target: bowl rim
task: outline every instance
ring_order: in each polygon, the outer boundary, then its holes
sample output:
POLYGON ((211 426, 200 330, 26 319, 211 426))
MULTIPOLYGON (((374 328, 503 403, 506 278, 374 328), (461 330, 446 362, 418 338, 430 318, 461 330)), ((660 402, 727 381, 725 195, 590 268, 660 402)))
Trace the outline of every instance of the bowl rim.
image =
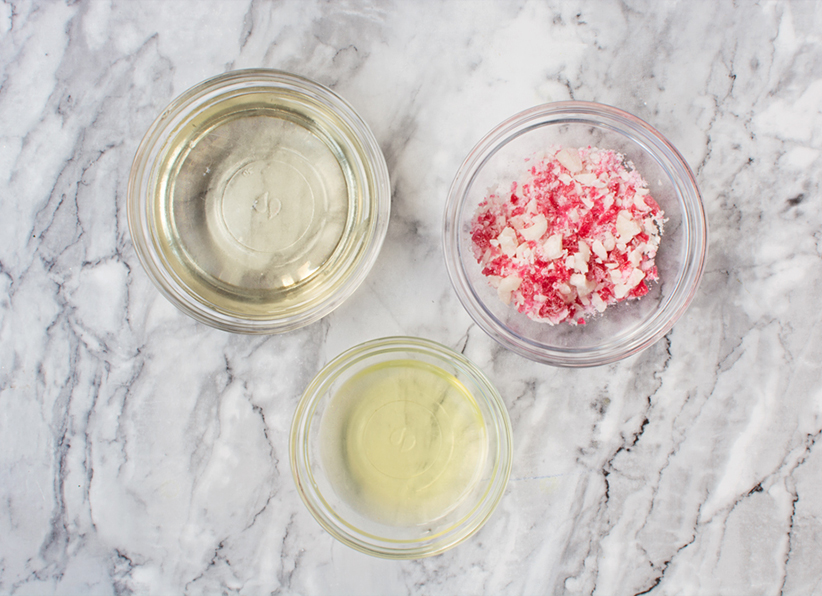
POLYGON ((587 367, 612 363, 644 350, 667 334, 688 307, 695 295, 704 270, 707 247, 707 220, 694 174, 682 155, 662 134, 645 121, 619 108, 594 102, 573 100, 542 104, 517 113, 500 123, 480 139, 468 154, 455 175, 446 200, 442 238, 444 257, 448 274, 459 300, 474 322, 503 347, 536 362, 563 367, 587 367), (667 170, 683 207, 683 229, 686 258, 682 273, 662 306, 643 328, 641 334, 615 345, 578 348, 557 348, 520 337, 509 329, 484 306, 469 280, 461 256, 458 220, 466 193, 481 169, 500 148, 512 140, 536 128, 558 123, 588 123, 629 137, 667 170))
POLYGON ((177 308, 198 321, 224 331, 249 334, 284 333, 310 324, 328 315, 354 293, 371 270, 379 254, 387 232, 391 205, 391 190, 389 174, 383 153, 373 133, 367 124, 347 101, 322 84, 297 74, 270 68, 252 68, 228 71, 200 82, 175 97, 160 113, 148 128, 136 150, 129 175, 126 201, 127 221, 131 239, 138 259, 154 285, 177 308), (363 150, 359 165, 368 178, 368 195, 365 209, 369 212, 367 229, 363 239, 364 246, 345 273, 338 289, 303 311, 284 315, 243 317, 216 308, 179 281, 166 265, 156 246, 147 212, 149 200, 146 195, 146 186, 152 177, 155 161, 162 148, 164 138, 179 122, 188 118, 200 108, 198 103, 231 92, 257 91, 267 89, 292 92, 314 105, 331 109, 344 126, 337 127, 341 135, 358 141, 363 150))
POLYGON ((439 343, 424 338, 404 336, 391 336, 363 342, 341 353, 322 368, 314 377, 301 396, 293 417, 289 440, 289 457, 292 474, 299 496, 316 521, 334 538, 346 545, 365 554, 390 559, 417 559, 439 554, 461 543, 481 529, 496 509, 506 490, 513 462, 513 443, 510 419, 502 397, 484 373, 466 357, 439 343), (482 389, 481 396, 474 395, 475 400, 482 398, 492 414, 486 425, 495 430, 498 442, 494 467, 481 498, 468 514, 451 527, 428 536, 422 541, 399 540, 376 536, 360 530, 335 514, 322 495, 311 471, 307 447, 310 423, 320 402, 326 395, 329 388, 350 366, 364 361, 372 357, 394 352, 410 352, 422 353, 448 363, 472 377, 482 389))

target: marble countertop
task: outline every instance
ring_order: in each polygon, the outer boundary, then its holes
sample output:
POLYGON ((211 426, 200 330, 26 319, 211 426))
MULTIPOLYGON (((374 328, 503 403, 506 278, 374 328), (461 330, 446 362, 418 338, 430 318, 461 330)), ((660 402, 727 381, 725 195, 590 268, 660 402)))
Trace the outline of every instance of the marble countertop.
POLYGON ((819 314, 822 270, 822 6, 817 2, 494 1, 62 1, 6 0, 0 4, 0 594, 263 593, 336 594, 822 594, 822 319, 819 314), (702 285, 691 307, 666 337, 640 354, 610 366, 573 370, 535 364, 499 348, 468 317, 450 286, 440 248, 444 199, 461 160, 484 133, 511 114, 538 104, 571 98, 597 101, 623 108, 652 124, 676 145, 697 175, 709 223, 709 253, 702 285), (387 159, 393 190, 390 231, 374 269, 352 298, 325 319, 295 332, 271 336, 230 335, 193 321, 161 296, 138 263, 126 224, 126 185, 133 155, 147 127, 171 99, 202 79, 248 66, 289 70, 325 84, 349 101, 372 129, 387 159), (514 435, 514 465, 508 489, 489 523, 470 540, 435 558, 398 562, 367 557, 335 541, 313 520, 296 493, 288 462, 288 432, 294 407, 305 384, 331 357, 364 340, 396 334, 422 336, 463 351, 495 382, 510 412, 514 435))

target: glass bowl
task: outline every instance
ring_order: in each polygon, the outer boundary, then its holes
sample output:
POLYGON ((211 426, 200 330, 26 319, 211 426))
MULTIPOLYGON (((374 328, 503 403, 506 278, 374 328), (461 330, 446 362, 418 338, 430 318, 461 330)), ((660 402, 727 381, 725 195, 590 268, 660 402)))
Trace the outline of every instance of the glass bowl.
POLYGON ((313 516, 331 535, 348 546, 370 555, 395 559, 419 558, 437 554, 467 539, 486 522, 502 496, 510 474, 512 450, 510 422, 501 397, 481 371, 461 355, 429 340, 405 337, 393 337, 366 342, 338 356, 319 373, 304 392, 293 419, 290 442, 290 461, 298 492, 313 516))
POLYGON ((384 157, 370 130, 349 104, 325 87, 304 78, 275 70, 256 69, 230 72, 202 82, 175 99, 152 124, 137 150, 128 185, 128 224, 138 257, 159 291, 184 312, 209 325, 232 332, 269 333, 290 331, 324 317, 354 292, 375 262, 387 229, 390 207, 390 185, 384 157))
POLYGON ((462 304, 476 323, 501 345, 527 358, 551 365, 575 367, 600 365, 613 362, 643 350, 664 336, 684 312, 694 296, 703 271, 707 241, 707 226, 699 192, 692 172, 680 153, 657 131, 641 120, 619 109, 590 102, 569 101, 547 104, 519 113, 497 126, 476 145, 462 164, 450 189, 445 211, 443 240, 446 264, 451 281, 462 304), (492 187, 508 188, 525 173, 526 159, 551 147, 594 147, 619 153, 644 177, 651 194, 665 213, 664 230, 656 257, 659 280, 650 284, 650 292, 638 299, 622 301, 580 325, 564 323, 553 325, 533 320, 502 301, 483 273, 472 252, 471 224, 477 209, 492 187))

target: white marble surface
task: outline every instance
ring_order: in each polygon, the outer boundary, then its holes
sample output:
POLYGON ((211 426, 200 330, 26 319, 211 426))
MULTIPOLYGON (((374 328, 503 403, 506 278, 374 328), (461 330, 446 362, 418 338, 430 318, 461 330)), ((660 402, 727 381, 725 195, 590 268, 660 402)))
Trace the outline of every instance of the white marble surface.
POLYGON ((822 267, 822 4, 816 2, 610 1, 280 2, 233 0, 5 1, 0 4, 0 594, 261 593, 338 594, 822 594, 822 318, 819 314, 822 267), (467 151, 491 127, 522 108, 568 98, 600 101, 631 111, 660 129, 680 149, 698 176, 710 225, 708 262, 699 295, 671 333, 644 353, 608 367, 572 371, 537 365, 502 350, 472 324, 450 287, 440 250, 441 217, 448 186, 467 151), (329 86, 352 103, 372 128, 385 154, 393 181, 393 214, 387 241, 372 274, 350 300, 326 319, 297 332, 271 337, 234 336, 196 323, 162 299, 138 263, 126 226, 126 181, 134 152, 146 128, 169 100, 195 83, 229 69, 267 66, 299 73, 329 86), (287 461, 287 429, 301 389, 328 359, 358 342, 395 333, 424 336, 462 350, 485 370, 504 396, 514 425, 515 463, 509 488, 491 521, 469 541, 443 555, 419 561, 391 562, 362 555, 334 541, 313 520, 296 495, 287 461))

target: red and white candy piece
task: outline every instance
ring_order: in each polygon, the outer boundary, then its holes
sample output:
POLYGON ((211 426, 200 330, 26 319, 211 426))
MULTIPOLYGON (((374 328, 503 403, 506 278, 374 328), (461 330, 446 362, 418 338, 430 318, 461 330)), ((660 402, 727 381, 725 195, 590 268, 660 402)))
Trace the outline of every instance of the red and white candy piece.
POLYGON ((650 194, 646 183, 630 163, 626 167, 623 156, 612 151, 589 147, 580 149, 553 147, 542 158, 525 160, 532 163, 522 181, 512 183, 509 192, 491 191, 479 206, 471 225, 474 256, 502 301, 511 304, 534 320, 554 324, 566 321, 577 324, 584 323, 586 317, 602 312, 610 305, 626 299, 639 298, 649 291, 649 282, 659 279, 655 259, 663 229, 664 214, 650 194))

